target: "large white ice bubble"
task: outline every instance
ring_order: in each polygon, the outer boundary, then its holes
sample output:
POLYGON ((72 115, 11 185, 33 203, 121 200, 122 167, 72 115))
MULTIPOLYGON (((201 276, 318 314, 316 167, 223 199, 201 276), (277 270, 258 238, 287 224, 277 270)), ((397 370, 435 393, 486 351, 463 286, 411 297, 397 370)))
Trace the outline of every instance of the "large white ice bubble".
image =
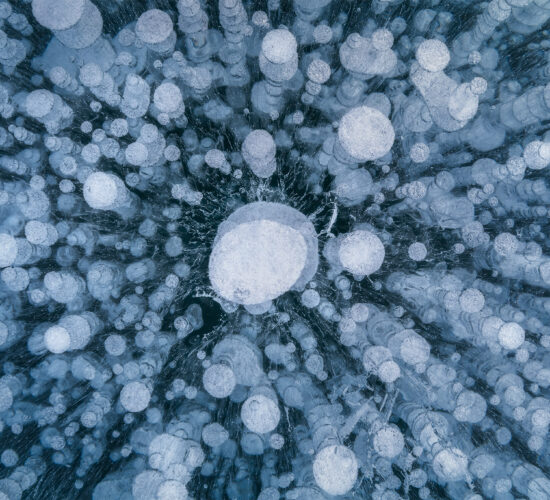
POLYGON ((381 266, 385 257, 385 249, 380 239, 374 234, 369 231, 363 230, 357 230, 345 235, 340 244, 338 254, 341 265, 348 271, 356 275, 369 275, 377 271, 381 266))
POLYGON ((246 205, 237 210, 219 227, 209 262, 209 277, 214 290, 222 297, 230 301, 245 305, 260 304, 276 298, 292 289, 302 289, 316 272, 318 261, 318 252, 317 237, 312 223, 300 212, 290 207, 275 203, 258 202, 246 205))
POLYGON ((271 432, 277 427, 280 419, 280 411, 276 402, 268 397, 261 394, 257 394, 248 398, 244 403, 241 410, 241 417, 245 426, 251 431, 260 434, 271 432))
POLYGON ((313 473, 315 481, 320 488, 330 495, 344 495, 353 488, 358 474, 358 464, 354 453, 348 447, 341 445, 331 445, 320 450, 315 457, 313 464, 313 473))
POLYGON ((73 27, 81 18, 84 12, 85 4, 85 0, 32 0, 32 7, 33 15, 40 24, 45 27, 52 30, 63 30, 73 27))
POLYGON ((338 140, 346 152, 354 159, 358 162, 372 161, 382 157, 391 151, 395 138, 395 133, 392 124, 388 118, 382 113, 376 109, 365 106, 361 106, 352 109, 343 116, 340 122, 338 130, 338 140))
POLYGON ((83 191, 84 198, 90 207, 101 210, 108 209, 115 205, 117 197, 117 187, 114 178, 103 172, 95 172, 89 175, 84 184, 83 191))

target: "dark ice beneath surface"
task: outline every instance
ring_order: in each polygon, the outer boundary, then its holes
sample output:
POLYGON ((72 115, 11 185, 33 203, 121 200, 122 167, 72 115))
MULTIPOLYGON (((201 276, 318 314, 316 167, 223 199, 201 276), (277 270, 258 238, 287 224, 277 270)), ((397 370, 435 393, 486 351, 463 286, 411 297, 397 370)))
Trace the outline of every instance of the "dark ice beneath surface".
POLYGON ((373 499, 550 500, 550 224, 550 0, 134 0, 0 0, 0 500, 279 500, 373 499))

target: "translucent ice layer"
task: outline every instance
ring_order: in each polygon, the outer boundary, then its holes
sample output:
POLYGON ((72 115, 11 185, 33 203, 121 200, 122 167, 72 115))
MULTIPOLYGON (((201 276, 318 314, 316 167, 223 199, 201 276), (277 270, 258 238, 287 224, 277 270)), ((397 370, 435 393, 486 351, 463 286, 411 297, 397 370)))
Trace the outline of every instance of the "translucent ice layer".
POLYGON ((550 0, 218 0, 0 0, 0 500, 40 499, 145 500, 304 500, 355 499, 550 500, 550 179, 550 0))

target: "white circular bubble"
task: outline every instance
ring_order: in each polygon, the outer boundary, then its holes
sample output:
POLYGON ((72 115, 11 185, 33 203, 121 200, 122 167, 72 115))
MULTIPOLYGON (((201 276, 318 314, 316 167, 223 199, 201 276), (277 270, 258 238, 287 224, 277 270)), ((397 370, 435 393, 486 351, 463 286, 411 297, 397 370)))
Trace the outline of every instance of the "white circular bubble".
POLYGON ((126 348, 126 341, 123 336, 114 334, 108 336, 104 343, 105 349, 107 353, 113 356, 120 356, 125 352, 126 348))
POLYGON ((308 65, 307 72, 307 77, 313 82, 319 84, 323 84, 327 82, 330 77, 331 73, 331 69, 329 65, 324 61, 320 59, 315 59, 308 65))
POLYGON ((389 153, 393 145, 395 137, 394 129, 390 120, 382 113, 376 109, 365 106, 361 106, 352 109, 343 116, 338 127, 338 139, 344 150, 354 159, 358 162, 372 161, 382 157, 389 153))
POLYGON ((57 291, 61 290, 62 286, 63 286, 64 282, 62 274, 56 271, 49 271, 44 277, 44 285, 48 291, 57 291))
POLYGON ((480 395, 472 391, 464 390, 458 396, 455 409, 453 414, 457 420, 461 422, 478 423, 485 417, 487 406, 485 399, 480 395))
POLYGON ((147 408, 149 404, 151 396, 151 393, 147 385, 139 381, 134 381, 126 384, 122 389, 120 395, 120 401, 125 410, 129 412, 140 412, 147 408))
POLYGON ((428 361, 430 353, 430 346, 427 341, 413 331, 405 330, 405 332, 410 332, 412 333, 404 338, 399 348, 399 354, 406 363, 416 365, 425 363, 428 361))
POLYGON ((251 131, 247 136, 243 142, 241 149, 242 157, 255 175, 261 178, 268 178, 274 173, 276 166, 275 160, 276 149, 276 145, 270 133, 264 130, 260 129, 251 131))
POLYGON ((128 145, 125 151, 125 157, 128 162, 132 165, 136 166, 140 166, 147 161, 148 153, 148 149, 143 143, 136 141, 128 145))
POLYGON ((113 206, 117 198, 117 188, 116 183, 112 177, 105 173, 101 172, 95 172, 88 176, 84 183, 83 190, 84 199, 91 208, 98 209, 108 209, 113 206))
POLYGON ((380 364, 380 365, 377 369, 377 374, 381 381, 385 383, 391 383, 398 379, 401 374, 400 370, 399 365, 392 360, 388 360, 380 364))
POLYGON ((17 453, 12 449, 5 449, 2 453, 0 457, 0 460, 2 464, 6 467, 12 467, 16 465, 17 463, 19 458, 17 453))
POLYGON ((226 162, 225 154, 221 150, 217 149, 211 149, 206 152, 204 159, 206 164, 212 168, 220 169, 226 162))
POLYGON ((313 34, 314 39, 316 43, 323 44, 329 43, 333 37, 333 33, 331 27, 327 25, 322 24, 318 24, 314 29, 313 34))
POLYGON ((311 289, 307 289, 302 293, 301 300, 302 304, 306 307, 310 309, 317 307, 321 301, 319 293, 315 290, 311 289))
POLYGON ((266 34, 262 42, 261 49, 264 56, 271 62, 275 64, 283 64, 293 60, 297 55, 297 43, 296 39, 292 33, 285 29, 275 29, 266 34))
POLYGON ((419 143, 414 143, 409 152, 410 159, 415 163, 422 163, 426 161, 429 157, 430 153, 430 149, 428 145, 424 143, 419 142, 419 143))
POLYGON ((506 349, 512 350, 516 349, 522 345, 525 339, 525 330, 518 323, 514 322, 508 322, 503 324, 500 328, 498 332, 498 340, 500 345, 506 349))
POLYGON ((90 143, 83 147, 81 152, 81 156, 83 160, 89 163, 94 164, 98 162, 101 156, 101 151, 99 147, 95 144, 90 143))
POLYGON ((137 35, 143 43, 156 44, 164 41, 173 33, 173 24, 169 15, 164 11, 157 9, 151 9, 142 14, 137 21, 135 31, 137 35))
POLYGON ((473 288, 469 288, 464 290, 461 294, 459 298, 459 303, 462 310, 467 313, 475 313, 480 311, 484 308, 485 300, 484 295, 477 289, 473 288))
POLYGON ((285 443, 285 439, 282 435, 277 433, 274 433, 270 435, 269 442, 270 446, 274 449, 278 450, 282 449, 285 443))
POLYGON ((317 453, 313 462, 313 473, 316 484, 324 491, 330 495, 343 495, 349 492, 353 487, 357 479, 358 473, 358 465, 356 457, 352 450, 342 445, 331 445, 322 449, 317 453))
POLYGON ((128 124, 126 120, 122 118, 116 118, 111 122, 110 129, 111 134, 119 138, 125 136, 128 132, 128 124))
POLYGON ((241 409, 241 417, 245 426, 252 432, 259 434, 263 434, 273 431, 278 425, 280 418, 280 411, 276 402, 270 398, 261 394, 257 394, 248 398, 244 403, 241 409))
POLYGON ((444 70, 447 66, 450 60, 450 53, 446 45, 441 41, 434 39, 426 40, 419 45, 416 51, 416 58, 421 67, 430 72, 435 72, 444 70))
POLYGON ((407 185, 407 193, 406 193, 408 197, 414 200, 418 200, 423 198, 426 194, 427 190, 426 186, 423 182, 419 181, 414 181, 407 185))
POLYGON ((41 89, 30 92, 27 96, 25 102, 25 107, 30 116, 36 118, 41 118, 47 115, 52 110, 54 103, 54 95, 46 90, 41 89))
POLYGON ((373 443, 376 453, 385 458, 393 458, 400 454, 404 446, 404 439, 402 434, 398 427, 392 424, 393 425, 386 425, 376 432, 373 439, 373 443))
POLYGON ((424 244, 420 242, 415 242, 409 246, 408 251, 409 258, 411 258, 411 260, 419 262, 424 260, 427 255, 427 250, 424 244))
POLYGON ((179 110, 183 103, 183 98, 180 89, 174 84, 166 81, 157 87, 154 93, 154 103, 161 112, 168 113, 172 113, 179 110))
POLYGON ((85 0, 32 0, 32 12, 39 24, 51 30, 65 30, 75 25, 81 18, 84 11, 85 4, 85 0))
POLYGON ((368 318, 370 313, 368 305, 365 303, 355 303, 351 308, 350 313, 353 320, 357 323, 361 323, 366 322, 368 318))
POLYGON ((178 160, 181 156, 181 152, 179 148, 175 145, 173 144, 169 144, 164 150, 164 158, 170 162, 174 162, 178 160))
POLYGON ((357 230, 345 235, 339 246, 338 256, 341 264, 346 270, 356 275, 369 275, 377 271, 381 266, 385 257, 385 249, 380 239, 373 232, 362 230, 357 230))
POLYGON ((523 151, 523 158, 527 167, 533 170, 539 170, 548 166, 550 148, 550 144, 539 141, 532 141, 526 145, 523 151))
POLYGON ((44 244, 48 237, 47 227, 44 223, 34 220, 30 220, 25 226, 25 236, 28 241, 33 244, 44 244))
POLYGON ((101 68, 98 64, 94 63, 88 63, 81 68, 79 74, 79 78, 82 83, 87 86, 92 87, 100 85, 103 79, 103 72, 101 68))
POLYGON ((220 364, 213 364, 204 371, 203 378, 203 385, 206 391, 212 396, 216 398, 224 398, 229 396, 233 391, 236 385, 236 378, 232 369, 226 365, 220 364))
POLYGON ((140 133, 140 139, 146 144, 152 144, 158 139, 160 134, 159 130, 157 126, 153 124, 149 124, 145 123, 141 128, 140 133))
POLYGON ((516 237, 509 233, 501 233, 494 239, 493 246, 497 254, 502 256, 507 257, 514 254, 518 247, 519 243, 516 237))
POLYGON ((60 326, 55 326, 48 328, 44 335, 44 341, 47 349, 51 352, 55 354, 59 354, 65 352, 69 349, 71 340, 69 332, 64 328, 60 326))
POLYGON ((304 237, 293 228, 271 220, 258 220, 253 222, 243 223, 223 235, 214 247, 210 257, 209 272, 211 282, 215 290, 225 299, 242 304, 260 304, 276 298, 292 288, 300 276, 306 263, 307 249, 304 237))
POLYGON ((514 408, 520 406, 523 402, 526 395, 522 387, 517 386, 513 385, 506 389, 503 395, 503 398, 506 403, 514 408))
POLYGON ((506 162, 506 167, 508 171, 511 175, 516 176, 522 176, 525 171, 527 167, 525 159, 515 156, 511 156, 506 162))
POLYGON ((486 92, 488 85, 487 81, 484 78, 480 77, 474 77, 470 83, 470 88, 473 94, 478 96, 481 95, 486 92))

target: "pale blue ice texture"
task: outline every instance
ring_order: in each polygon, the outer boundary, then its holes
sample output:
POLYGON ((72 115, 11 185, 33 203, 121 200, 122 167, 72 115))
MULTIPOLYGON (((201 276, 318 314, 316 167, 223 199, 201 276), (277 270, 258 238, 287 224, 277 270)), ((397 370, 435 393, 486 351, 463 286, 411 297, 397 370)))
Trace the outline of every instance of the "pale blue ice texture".
POLYGON ((550 500, 550 101, 550 0, 0 0, 0 500, 38 499, 147 500, 304 500, 355 499, 550 500))

